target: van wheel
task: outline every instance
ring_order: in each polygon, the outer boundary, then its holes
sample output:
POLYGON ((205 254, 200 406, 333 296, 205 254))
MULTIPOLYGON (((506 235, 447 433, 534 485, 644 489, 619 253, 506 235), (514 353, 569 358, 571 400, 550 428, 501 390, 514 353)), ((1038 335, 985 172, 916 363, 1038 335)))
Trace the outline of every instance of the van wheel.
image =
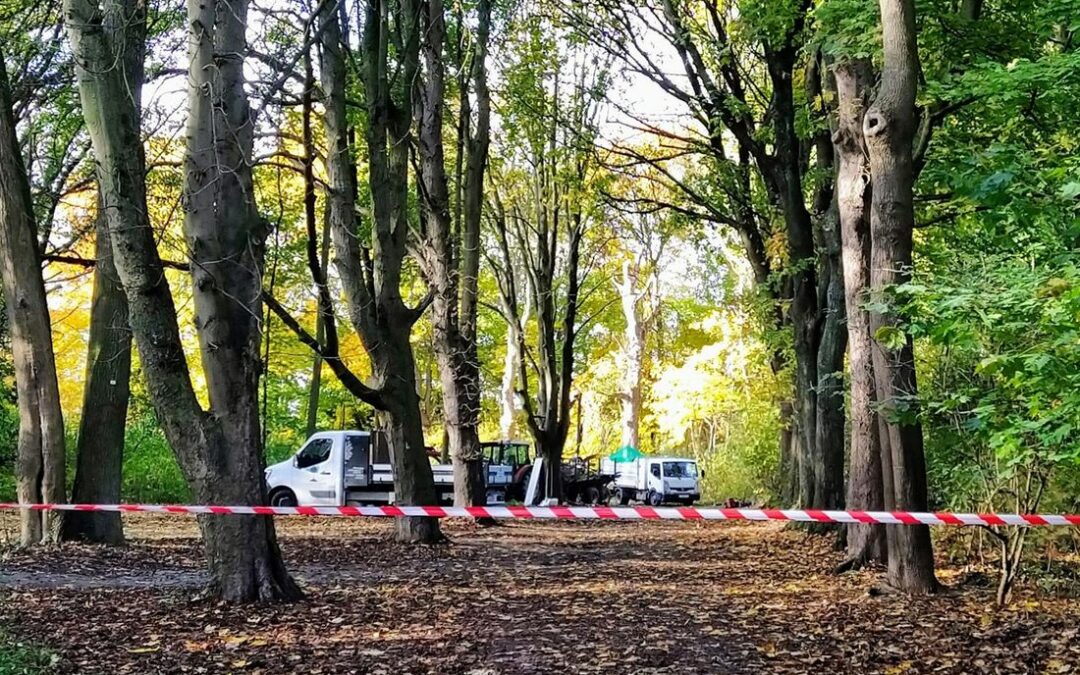
POLYGON ((272 492, 269 497, 269 502, 271 506, 280 507, 294 507, 298 506, 298 501, 294 493, 289 488, 281 488, 272 492))
POLYGON ((651 506, 656 507, 661 505, 663 501, 663 497, 661 494, 654 491, 650 491, 647 502, 651 506))

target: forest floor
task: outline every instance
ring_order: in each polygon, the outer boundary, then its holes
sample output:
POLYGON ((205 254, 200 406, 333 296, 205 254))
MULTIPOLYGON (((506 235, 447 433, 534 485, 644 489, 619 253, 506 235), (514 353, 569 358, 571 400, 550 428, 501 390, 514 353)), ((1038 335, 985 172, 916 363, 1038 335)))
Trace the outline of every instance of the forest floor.
MULTIPOLYGON (((415 548, 390 543, 391 522, 370 520, 278 519, 287 564, 308 591, 299 605, 230 607, 199 597, 206 576, 194 521, 179 517, 133 516, 125 520, 131 545, 118 549, 77 546, 27 552, 5 547, 0 556, 0 641, 52 654, 50 672, 75 673, 438 673, 484 675, 527 673, 1062 673, 1080 669, 1080 602, 1059 591, 1053 597, 1026 585, 1008 610, 993 609, 993 579, 949 566, 939 570, 947 592, 926 599, 870 594, 878 573, 830 574, 841 557, 828 540, 769 524, 665 522, 658 523, 514 522, 484 529, 465 522, 447 522, 450 545, 415 548)), ((14 535, 15 517, 0 517, 0 539, 14 535)))

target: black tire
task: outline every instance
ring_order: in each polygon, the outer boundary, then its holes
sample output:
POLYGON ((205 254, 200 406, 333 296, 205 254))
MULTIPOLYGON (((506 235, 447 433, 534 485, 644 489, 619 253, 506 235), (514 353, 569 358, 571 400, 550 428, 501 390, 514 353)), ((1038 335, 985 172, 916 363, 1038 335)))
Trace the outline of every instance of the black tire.
POLYGON ((599 487, 591 486, 586 488, 584 496, 585 498, 585 502, 590 505, 595 505, 600 503, 601 499, 601 493, 599 487))
POLYGON ((650 506, 655 507, 660 506, 663 502, 663 497, 661 494, 654 491, 650 491, 648 497, 647 501, 650 506))
POLYGON ((269 505, 277 507, 294 507, 298 506, 298 501, 294 493, 289 488, 278 488, 269 494, 269 505))
POLYGON ((630 501, 630 495, 627 491, 622 488, 617 488, 615 492, 615 498, 620 506, 625 506, 629 505, 630 501))

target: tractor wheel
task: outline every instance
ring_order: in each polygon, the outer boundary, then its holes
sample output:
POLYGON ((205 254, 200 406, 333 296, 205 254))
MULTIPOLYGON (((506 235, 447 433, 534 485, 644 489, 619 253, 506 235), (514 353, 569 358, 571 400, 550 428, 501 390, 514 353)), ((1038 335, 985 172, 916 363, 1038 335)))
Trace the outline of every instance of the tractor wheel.
POLYGON ((615 498, 620 506, 627 506, 630 502, 630 496, 629 492, 622 488, 617 488, 615 492, 615 498))
POLYGON ((601 495, 599 488, 594 486, 591 486, 585 489, 585 502, 590 505, 595 505, 600 503, 601 495))

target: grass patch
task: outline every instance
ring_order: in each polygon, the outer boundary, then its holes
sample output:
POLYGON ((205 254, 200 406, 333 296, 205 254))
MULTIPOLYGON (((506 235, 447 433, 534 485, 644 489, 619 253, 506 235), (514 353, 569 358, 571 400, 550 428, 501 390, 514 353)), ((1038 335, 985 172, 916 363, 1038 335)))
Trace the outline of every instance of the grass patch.
POLYGON ((39 646, 27 644, 16 640, 6 633, 0 632, 0 675, 39 675, 51 672, 56 662, 56 655, 48 649, 39 646))

